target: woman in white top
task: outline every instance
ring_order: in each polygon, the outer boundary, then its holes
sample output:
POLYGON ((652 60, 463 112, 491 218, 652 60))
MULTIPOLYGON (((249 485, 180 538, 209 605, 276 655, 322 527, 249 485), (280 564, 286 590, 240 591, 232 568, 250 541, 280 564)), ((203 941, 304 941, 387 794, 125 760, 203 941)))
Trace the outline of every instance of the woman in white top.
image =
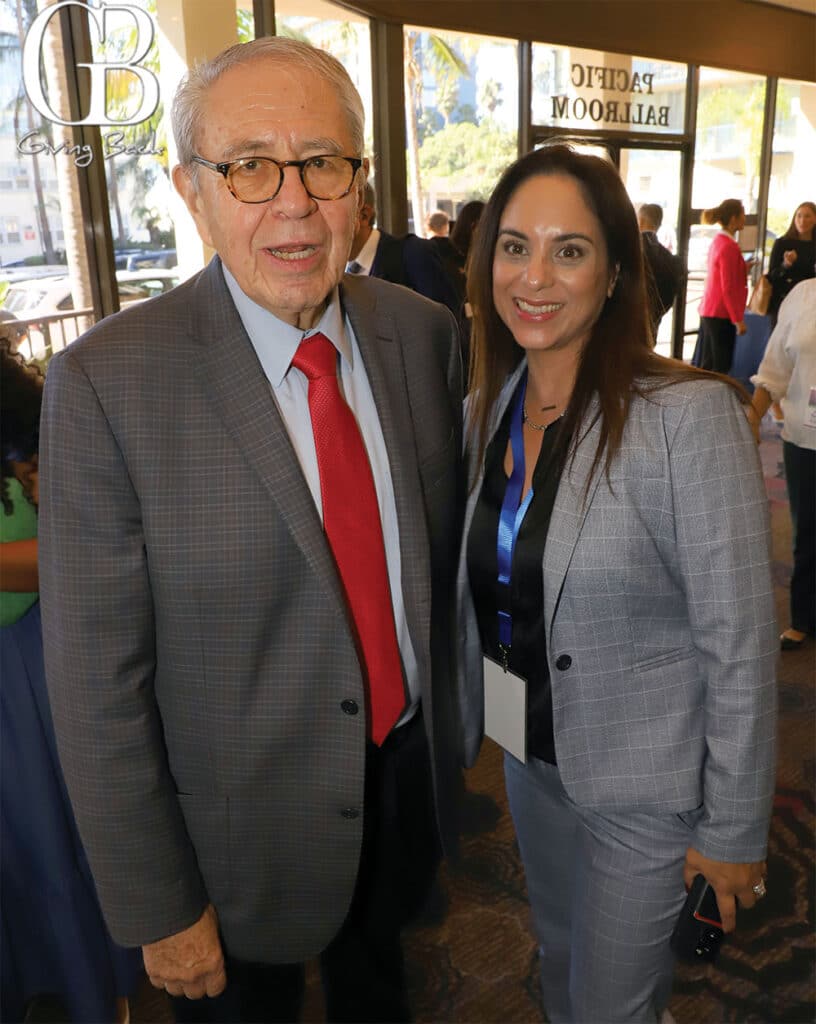
POLYGON ((807 636, 816 633, 816 278, 799 283, 782 303, 778 320, 757 373, 751 378, 755 386, 751 416, 757 441, 759 422, 772 401, 781 401, 784 416, 783 441, 784 461, 793 527, 794 566, 791 581, 791 624, 780 637, 782 651, 801 647, 807 636))

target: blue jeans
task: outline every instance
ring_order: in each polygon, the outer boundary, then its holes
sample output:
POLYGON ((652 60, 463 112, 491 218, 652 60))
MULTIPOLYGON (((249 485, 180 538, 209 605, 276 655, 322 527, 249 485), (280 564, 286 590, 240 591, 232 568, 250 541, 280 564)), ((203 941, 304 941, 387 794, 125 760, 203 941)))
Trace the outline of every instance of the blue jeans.
POLYGON ((657 1022, 669 999, 674 962, 668 942, 685 898, 682 867, 701 810, 680 814, 651 815, 633 812, 604 815, 576 806, 565 793, 556 767, 534 758, 526 765, 505 754, 505 775, 508 797, 524 865, 531 908, 540 949, 542 997, 551 1024, 610 1024, 614 1022, 657 1022))

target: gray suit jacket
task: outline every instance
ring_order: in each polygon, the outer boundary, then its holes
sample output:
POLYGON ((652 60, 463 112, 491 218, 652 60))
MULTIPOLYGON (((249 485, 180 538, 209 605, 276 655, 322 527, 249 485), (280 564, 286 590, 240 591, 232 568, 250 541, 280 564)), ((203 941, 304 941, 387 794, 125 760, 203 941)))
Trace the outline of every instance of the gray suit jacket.
MULTIPOLYGON (((684 814, 702 807, 693 842, 701 854, 736 863, 764 857, 774 787, 777 637, 771 574, 767 500, 755 444, 738 401, 723 383, 706 381, 675 385, 633 401, 621 448, 609 475, 596 474, 583 498, 600 427, 585 428, 572 465, 568 460, 557 493, 543 558, 545 618, 558 768, 567 793, 578 804, 597 810, 684 814)), ((460 698, 465 732, 466 764, 476 759, 483 728, 482 664, 478 631, 463 556, 483 473, 470 451, 469 479, 476 481, 467 504, 459 579, 460 698)), ((503 388, 492 417, 490 434, 496 430, 525 365, 521 364, 503 388)))
MULTIPOLYGON (((364 706, 363 683, 341 589, 315 506, 263 373, 229 295, 217 258, 206 270, 166 295, 106 319, 50 363, 41 435, 41 585, 47 676, 62 763, 107 920, 120 944, 144 944, 193 924, 209 900, 215 904, 228 950, 238 958, 299 962, 323 949, 344 919, 354 887, 362 833, 365 716, 344 714, 340 702, 350 698, 364 706)), ((388 449, 398 515, 406 615, 418 660, 442 837, 450 839, 459 755, 452 662, 455 565, 460 535, 461 370, 455 325, 447 310, 397 286, 362 277, 345 279, 340 294, 360 344, 388 449)))

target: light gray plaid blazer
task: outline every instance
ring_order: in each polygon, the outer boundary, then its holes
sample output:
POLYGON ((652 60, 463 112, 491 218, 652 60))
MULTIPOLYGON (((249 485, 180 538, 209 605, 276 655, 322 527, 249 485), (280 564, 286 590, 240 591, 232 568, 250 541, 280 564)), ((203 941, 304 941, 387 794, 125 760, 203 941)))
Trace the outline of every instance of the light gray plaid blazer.
MULTIPOLYGON (((768 505, 755 444, 737 399, 723 383, 702 381, 675 385, 633 401, 621 449, 608 477, 596 473, 583 500, 600 427, 589 428, 563 473, 555 501, 543 558, 544 603, 558 768, 567 793, 578 804, 597 810, 681 813, 705 806, 693 843, 706 857, 746 863, 764 857, 774 788, 776 709, 775 668, 778 649, 770 560, 768 505), (558 668, 561 655, 569 656, 569 667, 558 668)), ((469 479, 476 481, 467 502, 458 585, 460 666, 459 691, 467 765, 475 761, 483 731, 483 688, 480 644, 464 555, 484 470, 469 451, 469 479)), ((490 437, 495 432, 526 363, 522 363, 506 382, 491 418, 490 437)))
MULTIPOLYGON (((216 907, 227 947, 237 958, 299 962, 324 949, 346 915, 357 873, 363 820, 342 813, 363 804, 365 716, 343 714, 340 703, 349 698, 364 706, 363 684, 341 589, 317 512, 259 362, 238 317, 217 261, 175 290, 103 321, 52 361, 46 384, 41 439, 41 585, 47 676, 62 764, 107 920, 118 942, 137 946, 194 923, 209 899, 216 907)), ((454 589, 461 520, 461 370, 456 327, 448 311, 398 286, 361 276, 345 280, 340 291, 365 362, 389 455, 399 524, 405 608, 419 667, 441 827, 449 836, 459 759, 452 658, 454 589)))

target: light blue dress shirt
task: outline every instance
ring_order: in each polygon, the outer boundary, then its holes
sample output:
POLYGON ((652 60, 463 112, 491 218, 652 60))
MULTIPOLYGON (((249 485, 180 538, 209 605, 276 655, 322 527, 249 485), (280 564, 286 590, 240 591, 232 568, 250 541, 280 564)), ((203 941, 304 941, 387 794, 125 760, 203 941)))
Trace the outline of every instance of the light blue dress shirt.
POLYGON ((411 703, 400 723, 411 717, 419 700, 420 691, 416 658, 409 633, 401 587, 401 559, 397 513, 388 455, 373 395, 358 344, 350 323, 342 310, 336 288, 317 326, 306 332, 283 321, 248 297, 226 267, 222 265, 225 280, 240 317, 270 385, 271 392, 285 425, 322 522, 322 502, 318 466, 308 402, 308 380, 301 371, 290 365, 302 339, 319 332, 328 337, 340 354, 340 389, 358 424, 370 463, 378 501, 397 637, 411 703))

